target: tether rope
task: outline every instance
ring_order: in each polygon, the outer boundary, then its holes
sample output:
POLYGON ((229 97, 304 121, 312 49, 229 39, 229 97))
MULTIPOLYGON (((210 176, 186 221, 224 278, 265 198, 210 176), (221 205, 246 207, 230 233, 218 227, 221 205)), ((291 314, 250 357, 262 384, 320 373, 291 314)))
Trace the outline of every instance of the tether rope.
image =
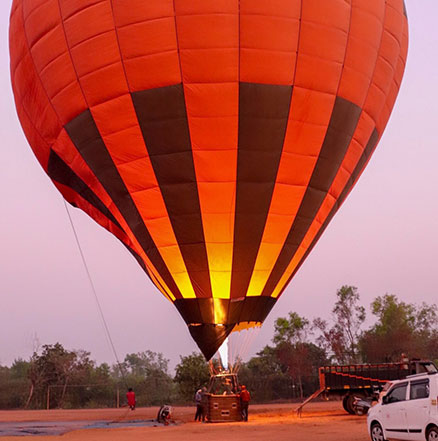
POLYGON ((65 199, 63 199, 64 204, 74 235, 80 254, 83 263, 89 282, 100 316, 104 329, 107 340, 115 358, 117 365, 123 381, 127 388, 126 376, 121 364, 106 321, 94 284, 86 261, 74 224, 65 199))

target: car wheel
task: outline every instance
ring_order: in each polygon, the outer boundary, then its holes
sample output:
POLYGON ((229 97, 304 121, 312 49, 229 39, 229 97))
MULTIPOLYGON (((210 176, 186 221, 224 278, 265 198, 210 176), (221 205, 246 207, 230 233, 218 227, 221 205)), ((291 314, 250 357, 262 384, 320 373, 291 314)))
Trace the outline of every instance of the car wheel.
POLYGON ((427 438, 426 436, 427 441, 434 441, 438 440, 438 428, 436 427, 431 427, 427 432, 427 438))
POLYGON ((385 441, 385 439, 382 427, 381 426, 379 423, 373 423, 373 424, 371 427, 371 440, 374 441, 385 441))

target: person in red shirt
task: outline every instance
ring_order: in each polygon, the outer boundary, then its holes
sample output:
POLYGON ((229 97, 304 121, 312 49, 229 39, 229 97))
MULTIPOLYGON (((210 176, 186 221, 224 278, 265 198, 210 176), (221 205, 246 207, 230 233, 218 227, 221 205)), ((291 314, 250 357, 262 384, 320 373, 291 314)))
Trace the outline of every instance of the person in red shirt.
POLYGON ((127 393, 126 396, 129 408, 132 410, 135 410, 136 404, 136 400, 135 393, 132 388, 129 388, 127 393))
POLYGON ((251 399, 249 391, 247 390, 245 385, 242 385, 240 394, 241 408, 242 418, 244 421, 248 421, 248 410, 250 399, 251 399))

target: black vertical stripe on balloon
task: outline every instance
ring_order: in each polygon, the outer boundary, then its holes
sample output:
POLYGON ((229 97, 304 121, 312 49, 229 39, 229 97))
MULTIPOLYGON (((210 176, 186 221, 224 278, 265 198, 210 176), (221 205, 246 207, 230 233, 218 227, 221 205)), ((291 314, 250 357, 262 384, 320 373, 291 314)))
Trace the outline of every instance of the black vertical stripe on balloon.
POLYGON ((278 297, 282 294, 290 281, 292 279, 314 247, 336 213, 345 200, 351 190, 357 181, 360 175, 377 145, 380 136, 375 128, 357 164, 345 186, 342 192, 335 203, 326 219, 318 231, 318 232, 308 248, 281 291, 278 297))
POLYGON ((263 84, 241 83, 239 89, 239 112, 236 199, 233 254, 231 284, 231 298, 237 298, 246 296, 253 271, 264 230, 274 188, 286 132, 292 91, 292 86, 267 85, 263 84))
POLYGON ((184 96, 183 86, 180 84, 161 88, 142 91, 133 93, 132 97, 137 116, 151 161, 184 262, 197 297, 211 297, 212 293, 206 247, 195 171, 184 96))
POLYGON ((361 113, 361 108, 345 99, 337 97, 324 141, 317 161, 299 209, 277 260, 265 286, 262 295, 271 295, 303 240, 328 192, 339 169, 350 144, 361 113))
POLYGON ((70 188, 78 194, 95 208, 98 210, 108 219, 120 229, 122 230, 122 227, 110 211, 97 196, 87 185, 60 157, 55 151, 51 150, 50 152, 47 172, 50 178, 55 181, 70 188))
POLYGON ((168 287, 177 298, 182 296, 177 286, 164 262, 143 221, 140 214, 111 157, 100 134, 90 111, 86 110, 67 124, 65 128, 69 136, 83 158, 93 172, 121 213, 136 238, 156 269, 159 273, 168 287))

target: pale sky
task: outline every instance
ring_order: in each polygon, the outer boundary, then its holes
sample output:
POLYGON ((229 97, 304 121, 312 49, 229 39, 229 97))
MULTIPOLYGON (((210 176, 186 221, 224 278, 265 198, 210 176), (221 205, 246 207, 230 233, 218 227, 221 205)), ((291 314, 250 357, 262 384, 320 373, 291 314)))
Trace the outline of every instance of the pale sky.
MULTIPOLYGON (((293 310, 311 319, 318 316, 328 318, 338 289, 342 284, 357 285, 366 307, 378 295, 391 293, 408 302, 434 304, 438 297, 438 197, 438 140, 435 132, 438 128, 438 0, 407 0, 410 29, 410 46, 407 68, 399 97, 385 133, 364 174, 266 321, 252 347, 252 354, 271 341, 274 319, 293 310)), ((60 194, 38 164, 23 134, 16 115, 9 78, 8 35, 9 12, 12 0, 0 0, 0 89, 2 93, 0 104, 0 134, 2 143, 0 169, 0 365, 9 365, 18 357, 28 358, 33 351, 35 338, 42 344, 61 343, 68 349, 87 349, 97 361, 114 362, 60 194)), ((148 349, 161 352, 176 366, 180 357, 197 349, 176 309, 158 292, 125 248, 114 238, 79 210, 71 208, 72 216, 119 356, 148 349)))

